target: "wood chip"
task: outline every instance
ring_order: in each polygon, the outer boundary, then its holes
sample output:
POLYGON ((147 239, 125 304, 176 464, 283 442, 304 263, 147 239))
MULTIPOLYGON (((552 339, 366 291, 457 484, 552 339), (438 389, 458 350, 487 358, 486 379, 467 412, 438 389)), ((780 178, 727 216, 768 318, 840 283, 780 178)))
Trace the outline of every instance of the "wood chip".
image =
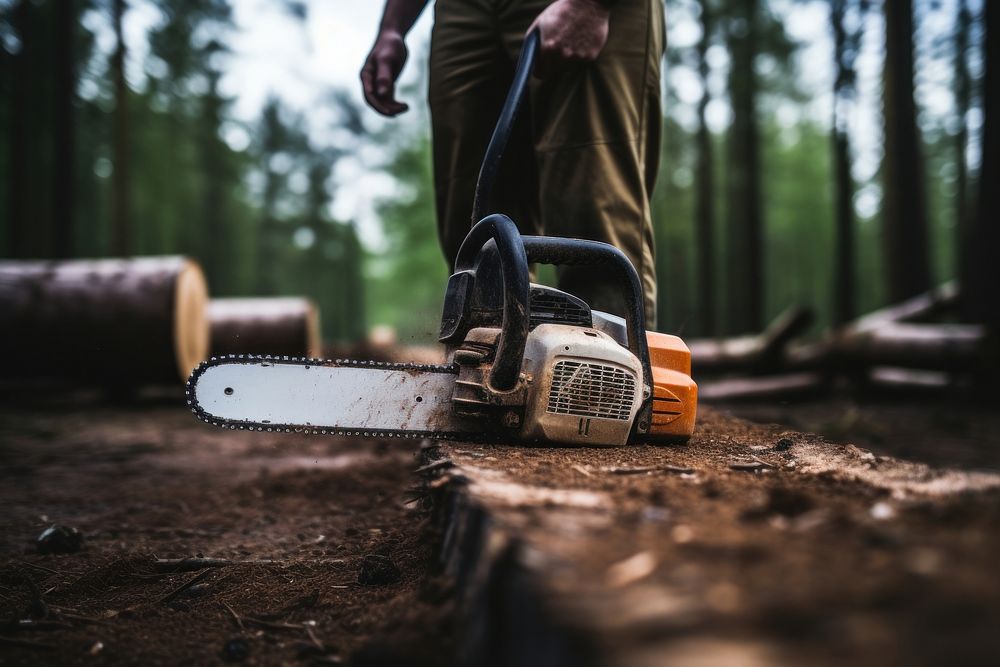
POLYGON ((265 629, 280 631, 302 631, 305 626, 301 625, 274 622, 250 616, 246 616, 243 620, 249 624, 265 629))
POLYGON ((442 470, 454 467, 454 463, 448 459, 441 459, 422 466, 416 469, 415 473, 424 473, 438 470, 442 470))
POLYGON ((610 566, 606 573, 605 578, 609 586, 616 587, 621 587, 640 580, 651 574, 657 566, 657 561, 654 555, 648 551, 643 551, 610 566))
POLYGON ((751 462, 733 462, 729 464, 729 468, 736 471, 749 472, 754 472, 767 469, 771 467, 767 464, 757 461, 753 461, 751 462))
POLYGON ((592 477, 592 473, 588 471, 585 467, 577 464, 572 466, 572 469, 588 477, 592 477))
POLYGON ((621 467, 603 468, 601 471, 619 475, 634 475, 658 472, 667 472, 679 474, 690 474, 694 472, 694 469, 680 466, 670 465, 661 465, 657 466, 621 467))

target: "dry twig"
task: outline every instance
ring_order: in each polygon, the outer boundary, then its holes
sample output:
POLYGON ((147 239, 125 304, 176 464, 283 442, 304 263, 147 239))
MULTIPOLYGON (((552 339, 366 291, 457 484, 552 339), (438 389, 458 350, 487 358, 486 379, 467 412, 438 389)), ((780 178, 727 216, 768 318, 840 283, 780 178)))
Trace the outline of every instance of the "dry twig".
POLYGON ((207 569, 196 575, 180 586, 169 593, 158 602, 162 604, 169 602, 178 596, 178 595, 208 576, 211 572, 211 570, 207 569))

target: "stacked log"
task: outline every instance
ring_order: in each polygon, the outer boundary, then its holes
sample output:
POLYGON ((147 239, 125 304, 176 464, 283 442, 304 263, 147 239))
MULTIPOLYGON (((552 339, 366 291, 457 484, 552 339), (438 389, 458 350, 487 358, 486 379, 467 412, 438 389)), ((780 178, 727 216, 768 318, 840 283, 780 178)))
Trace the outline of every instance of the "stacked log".
POLYGON ((735 376, 702 383, 701 397, 707 400, 755 400, 798 396, 828 388, 839 377, 881 386, 926 388, 963 385, 969 378, 987 380, 998 371, 997 352, 984 325, 941 322, 957 305, 960 295, 958 284, 950 282, 911 299, 879 309, 827 334, 815 342, 792 344, 792 340, 809 324, 806 312, 791 309, 760 335, 718 340, 689 341, 693 368, 698 375, 735 376))
POLYGON ((693 372, 712 374, 734 372, 766 372, 782 363, 789 343, 812 325, 813 312, 806 307, 796 306, 787 310, 778 317, 759 335, 722 339, 696 339, 687 341, 692 357, 693 372))
POLYGON ((6 356, 0 367, 0 377, 52 377, 69 378, 98 385, 163 383, 181 380, 207 355, 209 330, 205 310, 208 299, 205 277, 197 264, 183 257, 146 257, 130 259, 51 261, 0 261, 0 347, 6 356))
POLYGON ((214 299, 209 302, 208 311, 211 333, 210 351, 212 355, 241 354, 306 357, 321 357, 322 353, 318 310, 310 299, 298 297, 279 298, 238 298, 214 299))

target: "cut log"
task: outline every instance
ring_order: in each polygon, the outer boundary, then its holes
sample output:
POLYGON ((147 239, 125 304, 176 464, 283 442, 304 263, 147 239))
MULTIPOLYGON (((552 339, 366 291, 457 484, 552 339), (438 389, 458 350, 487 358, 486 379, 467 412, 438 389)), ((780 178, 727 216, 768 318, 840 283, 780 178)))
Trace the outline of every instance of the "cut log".
POLYGON ((852 364, 895 366, 910 368, 959 372, 976 370, 986 362, 985 353, 986 329, 981 325, 953 324, 916 324, 901 322, 882 323, 877 328, 848 331, 839 337, 837 347, 838 357, 852 364))
POLYGON ((745 377, 716 380, 701 383, 699 387, 699 399, 708 402, 760 401, 766 400, 803 399, 815 398, 816 394, 829 390, 830 385, 825 376, 815 373, 795 373, 778 375, 745 377))
POLYGON ((184 378, 208 354, 207 288, 202 271, 196 263, 183 257, 145 257, 132 259, 53 261, 0 261, 0 349, 4 349, 5 361, 0 367, 0 377, 50 377, 69 378, 91 384, 126 383, 130 385, 173 382, 184 378))
POLYGON ((771 367, 780 366, 787 344, 810 326, 813 320, 813 313, 808 307, 796 306, 787 310, 772 322, 762 333, 757 335, 715 340, 704 339, 687 341, 692 357, 692 368, 696 374, 771 370, 771 367))
POLYGON ((844 328, 848 331, 869 331, 894 322, 906 322, 925 321, 949 309, 957 306, 960 294, 957 282, 953 281, 942 284, 934 289, 899 303, 896 303, 870 313, 849 324, 844 328))
POLYGON ((298 297, 280 298, 236 298, 211 300, 208 307, 211 335, 210 349, 212 355, 235 354, 255 354, 320 357, 322 353, 318 310, 310 299, 298 297))

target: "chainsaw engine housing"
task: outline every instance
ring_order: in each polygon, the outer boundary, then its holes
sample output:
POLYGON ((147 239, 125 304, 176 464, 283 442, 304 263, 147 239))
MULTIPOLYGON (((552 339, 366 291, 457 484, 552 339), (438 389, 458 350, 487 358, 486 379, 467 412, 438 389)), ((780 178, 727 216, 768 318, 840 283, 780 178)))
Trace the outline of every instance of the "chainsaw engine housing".
POLYGON ((545 323, 533 329, 527 340, 522 371, 529 380, 527 401, 520 435, 526 440, 597 446, 618 446, 626 444, 636 415, 643 402, 642 368, 638 359, 609 336, 595 329, 545 323))
POLYGON ((532 329, 527 338, 517 386, 509 391, 496 391, 489 383, 491 366, 496 357, 496 345, 501 329, 488 327, 472 329, 453 357, 460 369, 452 400, 456 412, 465 417, 479 419, 487 427, 507 429, 520 440, 529 443, 555 442, 572 445, 615 446, 626 444, 646 391, 642 378, 642 366, 638 358, 608 335, 593 328, 553 324, 541 324, 532 329))

